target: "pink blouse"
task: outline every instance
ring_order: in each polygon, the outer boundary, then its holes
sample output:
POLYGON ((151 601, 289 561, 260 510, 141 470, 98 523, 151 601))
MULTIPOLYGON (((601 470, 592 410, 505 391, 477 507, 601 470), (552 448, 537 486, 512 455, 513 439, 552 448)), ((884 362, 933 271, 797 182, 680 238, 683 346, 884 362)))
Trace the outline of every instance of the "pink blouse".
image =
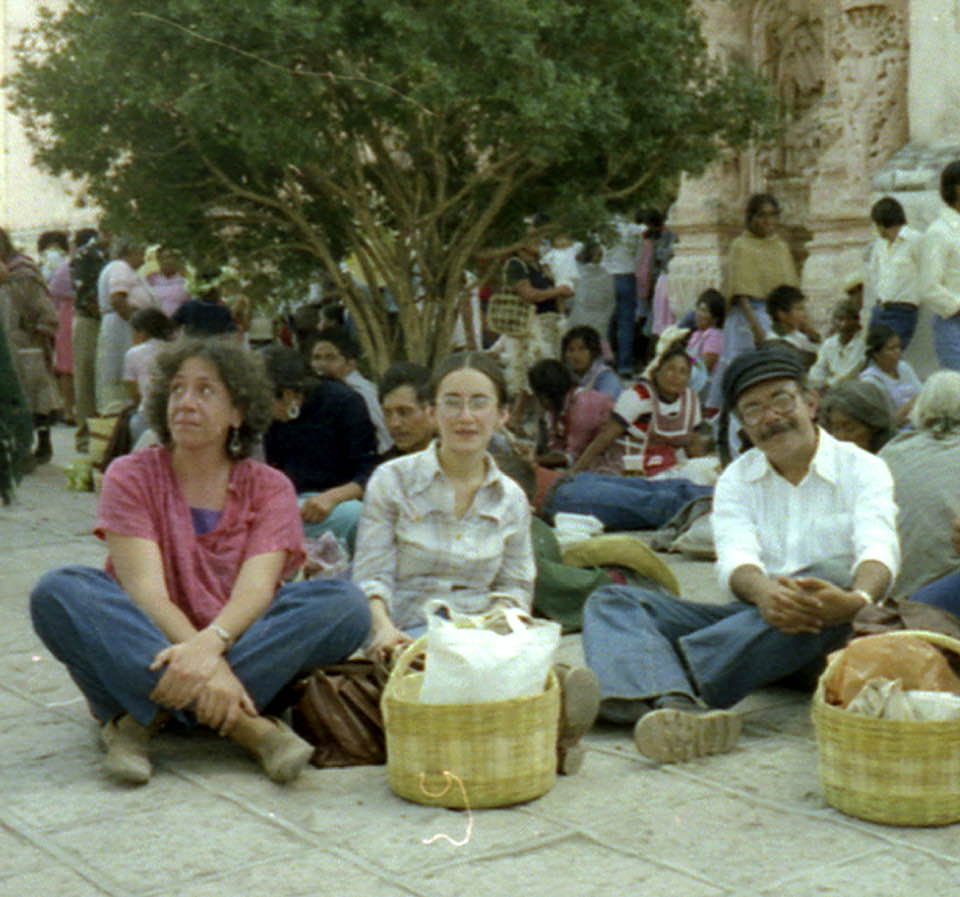
MULTIPOLYGON (((101 539, 109 532, 156 541, 160 548, 168 596, 199 629, 214 619, 228 599, 242 564, 251 557, 280 550, 288 552, 281 579, 293 574, 304 561, 302 523, 293 486, 283 473, 249 458, 233 465, 226 501, 216 528, 204 535, 195 535, 190 509, 174 474, 168 449, 154 446, 113 460, 106 472, 94 532, 101 539)), ((106 571, 115 576, 112 562, 108 557, 106 571)))

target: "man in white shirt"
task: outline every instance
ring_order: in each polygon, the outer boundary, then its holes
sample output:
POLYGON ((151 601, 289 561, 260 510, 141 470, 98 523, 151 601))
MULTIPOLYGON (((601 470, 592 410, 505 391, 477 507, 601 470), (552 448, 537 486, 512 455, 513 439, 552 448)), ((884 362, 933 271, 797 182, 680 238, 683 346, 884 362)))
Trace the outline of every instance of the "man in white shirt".
POLYGON ((921 250, 920 295, 934 313, 933 327, 935 350, 941 367, 960 371, 960 159, 948 164, 941 173, 940 193, 946 207, 924 233, 921 250))
POLYGON ((809 372, 809 381, 811 386, 820 390, 826 390, 856 375, 863 366, 865 355, 865 334, 861 326, 859 309, 855 301, 847 299, 838 302, 834 309, 833 318, 834 332, 824 340, 817 355, 817 359, 809 372))
POLYGON ((871 207, 871 218, 878 230, 878 237, 871 248, 869 266, 872 289, 877 298, 870 320, 871 327, 881 324, 891 327, 900 337, 902 350, 906 350, 915 332, 918 315, 921 233, 908 226, 903 208, 897 200, 891 197, 883 197, 871 207))
POLYGON ((677 598, 661 589, 611 586, 595 591, 585 605, 583 629, 584 655, 601 684, 601 716, 621 723, 637 720, 633 738, 642 754, 664 763, 731 750, 739 734, 739 716, 727 709, 755 690, 804 669, 847 641, 853 616, 865 605, 882 597, 899 569, 892 477, 884 462, 850 443, 840 443, 815 425, 816 395, 805 387, 802 368, 794 355, 765 347, 739 356, 729 367, 723 381, 726 409, 734 411, 754 446, 723 471, 715 490, 713 523, 719 581, 738 600, 722 605, 696 603, 677 598))

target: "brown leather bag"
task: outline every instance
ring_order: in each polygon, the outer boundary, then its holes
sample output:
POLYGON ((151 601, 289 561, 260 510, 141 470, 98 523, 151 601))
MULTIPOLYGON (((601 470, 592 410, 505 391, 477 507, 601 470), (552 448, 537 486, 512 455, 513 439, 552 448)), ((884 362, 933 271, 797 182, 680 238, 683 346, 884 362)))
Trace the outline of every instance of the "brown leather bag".
POLYGON ((380 708, 380 698, 388 677, 387 667, 368 660, 358 659, 316 669, 293 686, 298 698, 292 708, 293 730, 316 747, 311 762, 316 767, 336 767, 385 764, 386 758, 384 728, 380 708))

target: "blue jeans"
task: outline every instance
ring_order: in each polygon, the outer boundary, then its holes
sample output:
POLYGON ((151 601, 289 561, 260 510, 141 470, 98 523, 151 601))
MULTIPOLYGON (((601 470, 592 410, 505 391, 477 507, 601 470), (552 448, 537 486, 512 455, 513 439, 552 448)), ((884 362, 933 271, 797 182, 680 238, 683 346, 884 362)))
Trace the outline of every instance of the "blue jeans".
MULTIPOLYGON (((149 671, 153 658, 171 642, 107 572, 88 567, 70 566, 45 573, 29 597, 33 627, 49 650, 61 661, 85 696, 94 716, 103 723, 124 711, 147 726, 162 709, 148 698, 164 671, 149 671)), ((349 582, 315 579, 281 586, 268 610, 247 629, 224 656, 261 712, 287 683, 314 667, 339 662, 355 651, 367 637, 371 623, 368 603, 361 591, 349 582)), ((183 722, 191 722, 192 717, 174 713, 183 722)))
POLYGON ((900 338, 902 350, 906 350, 914 335, 916 329, 919 313, 917 307, 905 304, 901 305, 884 307, 878 302, 871 312, 870 324, 871 328, 877 325, 887 325, 896 332, 900 338))
MULTIPOLYGON (((359 520, 362 509, 362 501, 356 499, 340 502, 323 521, 315 523, 304 522, 304 531, 307 538, 313 539, 329 531, 346 547, 352 557, 354 551, 359 520)), ((305 500, 319 493, 307 492, 298 496, 298 501, 301 507, 305 500)))
POLYGON ((910 596, 911 600, 924 603, 938 607, 960 617, 960 571, 956 571, 933 581, 923 586, 910 596))
POLYGON ((616 342, 616 364, 618 373, 622 375, 632 375, 635 363, 634 352, 634 338, 637 314, 637 291, 636 274, 614 274, 615 306, 614 323, 616 342))
POLYGON ((671 693, 701 698, 711 707, 729 708, 753 691, 792 674, 845 643, 851 630, 848 624, 831 627, 816 635, 783 633, 766 622, 755 606, 737 600, 723 605, 697 603, 679 599, 660 589, 612 585, 596 590, 585 603, 583 623, 583 646, 587 663, 599 679, 602 699, 649 700, 671 693))
POLYGON ((608 531, 655 529, 665 525, 685 504, 696 498, 712 495, 713 487, 701 486, 684 479, 651 480, 640 477, 625 477, 585 472, 560 481, 545 502, 544 511, 549 517, 558 512, 591 514, 601 521, 608 531))
POLYGON ((960 371, 960 314, 945 318, 935 314, 933 320, 934 345, 939 364, 941 368, 960 371))

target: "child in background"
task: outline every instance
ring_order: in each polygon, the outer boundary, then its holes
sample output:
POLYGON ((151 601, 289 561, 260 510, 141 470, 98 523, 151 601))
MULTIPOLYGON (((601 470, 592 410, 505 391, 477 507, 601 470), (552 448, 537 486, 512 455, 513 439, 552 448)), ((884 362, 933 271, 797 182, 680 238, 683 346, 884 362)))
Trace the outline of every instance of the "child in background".
POLYGON ((771 321, 772 331, 767 337, 767 343, 777 341, 784 342, 792 346, 800 352, 807 367, 811 366, 817 358, 818 347, 809 336, 809 324, 807 315, 806 298, 797 287, 782 285, 773 289, 766 299, 766 309, 771 321))
POLYGON ((131 442, 135 445, 148 426, 144 411, 149 384, 153 374, 153 362, 158 352, 171 337, 175 326, 171 319, 156 308, 144 308, 136 311, 131 317, 130 322, 133 333, 133 346, 125 353, 122 377, 132 401, 138 406, 130 421, 131 442))

